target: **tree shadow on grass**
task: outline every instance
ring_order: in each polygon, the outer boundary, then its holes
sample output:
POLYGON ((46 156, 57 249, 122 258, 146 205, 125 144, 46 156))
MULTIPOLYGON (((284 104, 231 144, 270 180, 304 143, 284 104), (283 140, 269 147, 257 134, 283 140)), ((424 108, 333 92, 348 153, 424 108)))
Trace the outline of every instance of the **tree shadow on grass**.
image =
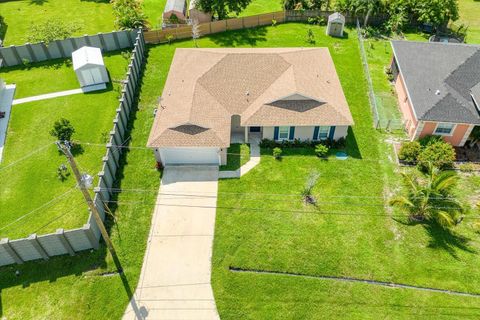
POLYGON ((210 39, 217 45, 223 47, 234 47, 246 45, 251 46, 257 46, 258 42, 266 42, 267 28, 265 27, 258 27, 256 28, 251 28, 240 30, 223 32, 210 36, 210 39))
POLYGON ((474 254, 477 253, 469 244, 470 239, 464 236, 457 234, 453 231, 448 229, 445 229, 436 223, 432 222, 430 223, 424 224, 424 228, 428 234, 431 238, 428 247, 435 249, 442 249, 449 253, 453 257, 458 260, 459 260, 456 250, 459 249, 466 252, 474 254))

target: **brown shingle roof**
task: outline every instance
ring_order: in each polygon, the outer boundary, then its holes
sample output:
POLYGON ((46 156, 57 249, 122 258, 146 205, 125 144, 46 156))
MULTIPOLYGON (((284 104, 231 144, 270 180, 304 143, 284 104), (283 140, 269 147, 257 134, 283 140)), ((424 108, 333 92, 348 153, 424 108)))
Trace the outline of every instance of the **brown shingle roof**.
POLYGON ((353 121, 332 60, 327 48, 303 49, 299 48, 241 49, 177 49, 174 57, 148 143, 149 147, 176 146, 209 146, 226 147, 230 146, 231 115, 241 115, 241 124, 245 126, 314 125, 352 125, 353 121))

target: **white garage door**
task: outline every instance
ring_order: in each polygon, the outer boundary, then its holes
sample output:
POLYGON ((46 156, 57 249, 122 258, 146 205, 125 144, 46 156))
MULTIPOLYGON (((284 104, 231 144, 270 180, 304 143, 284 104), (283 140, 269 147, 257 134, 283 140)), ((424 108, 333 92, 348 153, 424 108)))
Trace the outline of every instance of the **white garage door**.
POLYGON ((219 165, 219 148, 179 148, 160 148, 160 154, 161 158, 164 165, 177 164, 212 164, 219 165))

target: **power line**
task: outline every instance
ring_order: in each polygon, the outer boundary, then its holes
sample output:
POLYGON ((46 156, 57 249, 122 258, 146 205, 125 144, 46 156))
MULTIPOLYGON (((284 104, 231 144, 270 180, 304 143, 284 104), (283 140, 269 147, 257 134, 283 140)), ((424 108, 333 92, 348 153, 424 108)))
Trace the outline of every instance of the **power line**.
POLYGON ((0 172, 12 166, 17 164, 22 161, 27 159, 36 154, 42 151, 52 145, 53 145, 53 143, 49 143, 49 144, 32 151, 25 156, 5 166, 0 168, 0 172))
POLYGON ((75 190, 76 186, 73 186, 73 187, 64 193, 54 198, 40 206, 25 214, 21 216, 14 221, 0 228, 0 231, 5 229, 14 224, 22 220, 26 217, 40 210, 45 208, 59 200, 61 198, 68 194, 74 190, 75 190))

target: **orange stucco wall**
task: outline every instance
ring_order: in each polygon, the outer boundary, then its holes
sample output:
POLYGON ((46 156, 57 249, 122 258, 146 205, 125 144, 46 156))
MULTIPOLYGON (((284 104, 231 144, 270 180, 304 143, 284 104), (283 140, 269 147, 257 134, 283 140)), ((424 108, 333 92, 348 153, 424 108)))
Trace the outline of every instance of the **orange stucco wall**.
MULTIPOLYGON (((450 136, 441 136, 445 139, 444 140, 455 146, 462 146, 462 141, 465 135, 469 129, 471 125, 465 124, 457 124, 454 129, 453 134, 450 136)), ((427 135, 432 135, 438 123, 434 122, 425 122, 424 125, 422 132, 420 134, 420 138, 421 138, 427 135)))
POLYGON ((395 83, 395 86, 397 94, 399 106, 405 121, 405 127, 410 138, 414 138, 417 125, 417 120, 414 113, 410 102, 408 98, 407 92, 402 75, 400 72, 395 83))

